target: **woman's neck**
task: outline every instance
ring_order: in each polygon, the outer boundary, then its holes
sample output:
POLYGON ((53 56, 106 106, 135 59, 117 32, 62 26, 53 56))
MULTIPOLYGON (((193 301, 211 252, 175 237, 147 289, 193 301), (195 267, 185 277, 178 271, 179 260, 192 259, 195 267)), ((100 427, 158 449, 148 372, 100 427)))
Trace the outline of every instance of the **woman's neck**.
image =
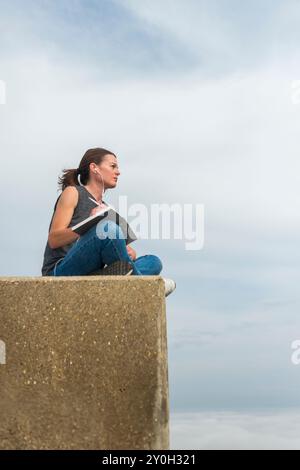
POLYGON ((85 187, 90 194, 94 197, 96 201, 101 203, 102 201, 102 186, 98 186, 100 185, 98 184, 88 183, 90 184, 85 185, 85 187))

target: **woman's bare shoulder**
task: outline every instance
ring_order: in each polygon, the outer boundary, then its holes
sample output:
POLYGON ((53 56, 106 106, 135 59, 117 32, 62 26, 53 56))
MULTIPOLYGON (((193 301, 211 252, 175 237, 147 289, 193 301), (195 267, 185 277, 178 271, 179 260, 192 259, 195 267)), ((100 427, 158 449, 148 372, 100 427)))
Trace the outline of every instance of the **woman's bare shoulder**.
POLYGON ((78 202, 78 191, 75 186, 67 186, 62 192, 60 197, 59 200, 60 205, 72 206, 76 206, 78 202))

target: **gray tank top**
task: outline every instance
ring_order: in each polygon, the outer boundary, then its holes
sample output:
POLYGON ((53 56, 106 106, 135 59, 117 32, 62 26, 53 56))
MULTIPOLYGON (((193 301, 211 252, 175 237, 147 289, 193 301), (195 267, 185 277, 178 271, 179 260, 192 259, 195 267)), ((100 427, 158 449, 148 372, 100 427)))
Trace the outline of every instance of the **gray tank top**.
MULTIPOLYGON (((96 207, 95 204, 89 198, 95 199, 87 190, 84 186, 75 186, 78 192, 78 202, 69 225, 68 224, 68 228, 75 225, 83 220, 89 216, 92 209, 96 207)), ((57 261, 65 257, 70 248, 77 242, 75 241, 71 243, 55 249, 51 249, 47 241, 46 247, 44 253, 44 257, 42 269, 42 275, 47 276, 53 269, 57 261)), ((53 213, 49 227, 49 232, 53 218, 60 195, 57 200, 55 204, 53 213)))

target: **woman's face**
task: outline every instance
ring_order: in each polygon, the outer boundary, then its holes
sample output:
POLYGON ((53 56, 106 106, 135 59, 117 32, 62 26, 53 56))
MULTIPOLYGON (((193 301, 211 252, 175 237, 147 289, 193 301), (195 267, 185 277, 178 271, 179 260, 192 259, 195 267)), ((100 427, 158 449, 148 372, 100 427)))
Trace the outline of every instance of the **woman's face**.
POLYGON ((100 183, 103 183, 99 172, 101 173, 104 183, 105 188, 112 188, 116 187, 118 179, 120 173, 118 165, 117 158, 113 155, 108 154, 104 158, 100 164, 95 166, 99 169, 98 170, 95 175, 95 179, 100 183))

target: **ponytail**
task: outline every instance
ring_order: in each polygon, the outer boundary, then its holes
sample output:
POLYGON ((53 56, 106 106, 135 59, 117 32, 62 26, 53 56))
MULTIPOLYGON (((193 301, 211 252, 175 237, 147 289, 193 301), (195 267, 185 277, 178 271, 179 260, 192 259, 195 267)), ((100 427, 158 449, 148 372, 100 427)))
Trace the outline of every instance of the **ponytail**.
POLYGON ((59 177, 58 182, 59 190, 60 188, 62 192, 67 186, 79 186, 80 184, 78 180, 78 169, 64 169, 61 177, 59 177))

